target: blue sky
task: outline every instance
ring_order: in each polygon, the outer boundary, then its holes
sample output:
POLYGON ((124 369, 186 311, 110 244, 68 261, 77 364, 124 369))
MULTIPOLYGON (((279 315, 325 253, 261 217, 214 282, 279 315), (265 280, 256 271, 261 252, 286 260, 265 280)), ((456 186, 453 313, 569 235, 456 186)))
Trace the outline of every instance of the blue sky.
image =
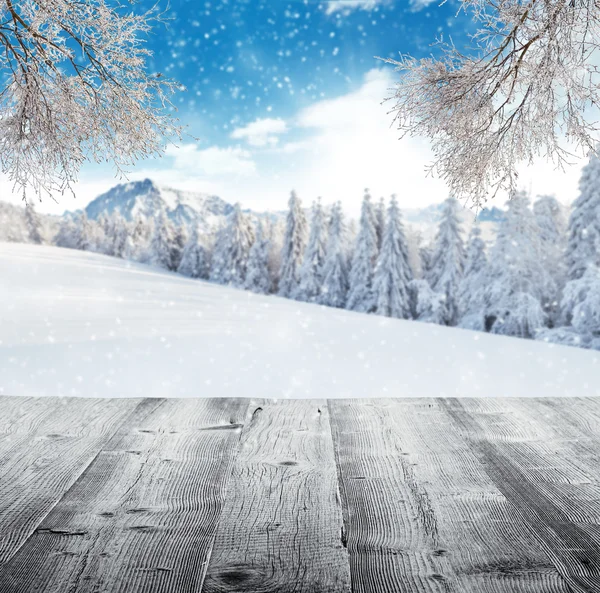
MULTIPOLYGON (((169 146, 163 159, 141 162, 127 173, 130 180, 151 177, 161 184, 219 195, 223 198, 259 210, 285 208, 290 189, 295 189, 307 204, 320 195, 326 203, 341 199, 351 214, 357 213, 364 188, 369 187, 376 198, 396 193, 402 207, 415 207, 441 201, 448 196, 443 183, 424 174, 431 157, 428 144, 420 139, 398 139, 387 104, 381 104, 399 78, 397 72, 374 56, 395 57, 404 52, 420 58, 436 50, 432 45, 437 37, 451 38, 458 47, 465 47, 473 25, 454 0, 441 4, 427 0, 342 0, 324 1, 230 0, 226 1, 170 0, 167 26, 158 25, 148 39, 154 55, 148 67, 186 86, 173 100, 187 133, 177 146, 169 146)), ((56 205, 47 200, 39 209, 51 212, 80 208, 119 181, 109 168, 88 164, 82 171, 76 200, 64 198, 56 205)), ((549 168, 534 175, 543 182, 532 189, 545 193, 562 186, 569 199, 575 194, 578 171, 559 179, 549 168)), ((155 0, 141 0, 136 10, 150 7, 155 0)))
POLYGON ((260 118, 288 118, 317 101, 336 97, 358 89, 369 70, 384 67, 374 56, 397 57, 400 51, 421 57, 432 51, 431 43, 437 35, 452 35, 456 43, 463 43, 466 17, 455 18, 456 6, 452 1, 441 6, 424 4, 424 0, 387 2, 336 1, 326 2, 298 1, 294 2, 243 0, 222 1, 172 0, 169 15, 171 19, 167 28, 159 27, 150 39, 150 47, 156 53, 151 67, 184 84, 187 89, 176 100, 182 121, 189 124, 191 132, 205 144, 225 141, 232 130, 260 118))

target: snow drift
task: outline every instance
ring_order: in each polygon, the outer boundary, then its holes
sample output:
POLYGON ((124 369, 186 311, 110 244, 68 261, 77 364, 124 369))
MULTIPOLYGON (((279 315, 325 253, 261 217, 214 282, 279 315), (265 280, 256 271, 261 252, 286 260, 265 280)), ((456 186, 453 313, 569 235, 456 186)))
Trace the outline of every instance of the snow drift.
POLYGON ((266 397, 273 398, 531 396, 600 396, 600 353, 550 344, 349 312, 226 288, 101 255, 52 247, 0 243, 1 310, 0 315, 0 394, 32 396, 147 397, 266 397))

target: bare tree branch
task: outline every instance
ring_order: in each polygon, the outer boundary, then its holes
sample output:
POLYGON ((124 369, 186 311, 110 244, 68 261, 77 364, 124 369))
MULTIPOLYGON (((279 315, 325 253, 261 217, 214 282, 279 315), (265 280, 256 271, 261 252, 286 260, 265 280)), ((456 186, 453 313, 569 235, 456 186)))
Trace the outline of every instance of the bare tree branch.
POLYGON ((0 170, 10 178, 18 191, 31 188, 37 196, 61 194, 72 188, 84 160, 112 161, 119 172, 140 158, 162 154, 165 137, 180 137, 181 129, 172 113, 174 109, 169 97, 179 88, 174 82, 147 71, 147 60, 151 55, 144 42, 153 25, 164 18, 156 7, 141 15, 131 12, 131 4, 113 0, 0 0, 0 170))
POLYGON ((405 55, 398 60, 386 59, 403 75, 391 99, 395 125, 403 134, 427 136, 431 141, 435 157, 429 172, 438 174, 448 183, 451 194, 468 199, 477 207, 483 206, 487 199, 500 191, 515 192, 517 184, 516 166, 540 156, 551 159, 557 167, 564 167, 572 156, 565 147, 565 141, 586 152, 595 151, 600 137, 598 124, 594 122, 600 102, 599 70, 600 6, 594 0, 462 0, 464 10, 472 10, 480 27, 472 39, 475 46, 474 56, 463 56, 453 44, 439 43, 442 57, 417 60, 405 55))

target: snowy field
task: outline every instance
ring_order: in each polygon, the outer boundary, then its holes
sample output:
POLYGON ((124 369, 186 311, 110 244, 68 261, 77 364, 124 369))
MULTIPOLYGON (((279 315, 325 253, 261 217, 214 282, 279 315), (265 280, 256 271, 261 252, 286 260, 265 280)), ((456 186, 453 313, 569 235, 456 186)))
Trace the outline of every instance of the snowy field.
POLYGON ((358 314, 225 288, 101 255, 46 246, 0 243, 0 393, 10 395, 116 397, 250 397, 297 398, 455 396, 600 396, 600 353, 419 323, 358 314))

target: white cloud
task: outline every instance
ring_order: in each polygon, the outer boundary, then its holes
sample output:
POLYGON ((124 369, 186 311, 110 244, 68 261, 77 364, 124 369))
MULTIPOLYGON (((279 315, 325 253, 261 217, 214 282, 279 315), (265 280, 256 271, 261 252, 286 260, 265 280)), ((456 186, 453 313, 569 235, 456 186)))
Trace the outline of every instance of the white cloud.
POLYGON ((271 146, 275 146, 279 140, 278 136, 288 131, 287 125, 283 119, 263 118, 265 119, 258 119, 244 127, 235 129, 231 134, 231 138, 241 140, 246 140, 249 145, 256 147, 271 146))
POLYGON ((341 200, 354 214, 358 211, 364 188, 369 188, 376 198, 396 193, 402 206, 412 207, 441 201, 447 197, 447 189, 442 181, 426 176, 425 170, 432 157, 427 143, 418 139, 398 140, 398 134, 390 126, 392 119, 387 106, 381 104, 393 83, 393 73, 386 70, 372 70, 366 75, 363 85, 356 91, 335 99, 318 102, 300 112, 293 123, 312 136, 298 145, 283 145, 283 151, 296 152, 297 172, 290 175, 288 183, 292 182, 300 194, 310 200, 321 194, 326 201, 341 200))
MULTIPOLYGON (((447 195, 446 185, 439 179, 426 176, 426 168, 433 158, 428 141, 415 138, 398 139, 398 133, 391 127, 392 119, 388 104, 381 104, 395 80, 392 70, 372 70, 366 75, 362 85, 355 91, 334 99, 320 101, 298 112, 294 118, 277 124, 261 124, 262 137, 276 136, 284 128, 290 135, 290 141, 277 146, 265 151, 263 146, 245 148, 240 146, 199 148, 195 143, 167 149, 167 158, 142 163, 130 171, 129 180, 150 177, 160 184, 195 191, 207 192, 254 209, 285 209, 290 190, 295 189, 307 205, 319 195, 327 204, 340 199, 349 214, 358 215, 364 187, 368 187, 375 199, 396 193, 402 208, 420 207, 443 201, 447 195)), ((532 166, 519 168, 521 186, 533 194, 554 193, 562 202, 570 202, 577 196, 580 171, 587 159, 580 159, 563 173, 541 160, 532 166)), ((46 199, 39 211, 61 212, 66 208, 83 208, 91 199, 123 180, 115 179, 108 170, 100 172, 88 168, 77 187, 77 199, 63 197, 58 207, 46 199)), ((11 191, 0 179, 0 198, 11 191)), ((502 206, 506 196, 500 196, 491 205, 502 206)), ((241 136, 256 139, 261 133, 241 136)), ((13 196, 11 200, 18 204, 21 196, 13 196)))
POLYGON ((243 176, 252 176, 256 171, 256 166, 250 151, 237 147, 222 148, 215 146, 200 150, 195 144, 185 144, 180 147, 169 146, 166 151, 166 156, 173 158, 173 165, 175 169, 184 170, 188 173, 217 177, 226 175, 243 176))
MULTIPOLYGON (((427 167, 433 160, 429 142, 421 138, 398 138, 399 134, 393 129, 389 103, 382 104, 382 100, 389 95, 395 80, 393 73, 388 70, 372 70, 366 75, 363 85, 356 91, 337 98, 318 102, 300 112, 294 123, 314 135, 301 143, 282 146, 282 151, 301 155, 304 148, 304 157, 298 165, 298 173, 287 176, 286 181, 309 200, 320 194, 326 201, 341 200, 354 212, 358 212, 363 187, 368 187, 376 198, 396 193, 402 207, 420 207, 444 200, 448 194, 447 186, 442 180, 426 174, 427 167)), ((578 194, 578 180, 586 158, 574 158, 572 166, 563 171, 557 170, 552 164, 540 159, 531 166, 523 165, 518 168, 521 188, 531 191, 532 196, 554 193, 561 202, 570 203, 578 194)), ((507 196, 499 195, 492 205, 503 206, 507 196)))
POLYGON ((417 12, 427 7, 437 1, 439 5, 440 3, 441 5, 441 0, 410 0, 410 2, 411 8, 413 12, 417 12))
POLYGON ((365 10, 373 10, 378 3, 382 3, 382 0, 329 0, 326 4, 325 12, 329 15, 338 12, 345 12, 347 13, 351 11, 360 9, 365 10))

